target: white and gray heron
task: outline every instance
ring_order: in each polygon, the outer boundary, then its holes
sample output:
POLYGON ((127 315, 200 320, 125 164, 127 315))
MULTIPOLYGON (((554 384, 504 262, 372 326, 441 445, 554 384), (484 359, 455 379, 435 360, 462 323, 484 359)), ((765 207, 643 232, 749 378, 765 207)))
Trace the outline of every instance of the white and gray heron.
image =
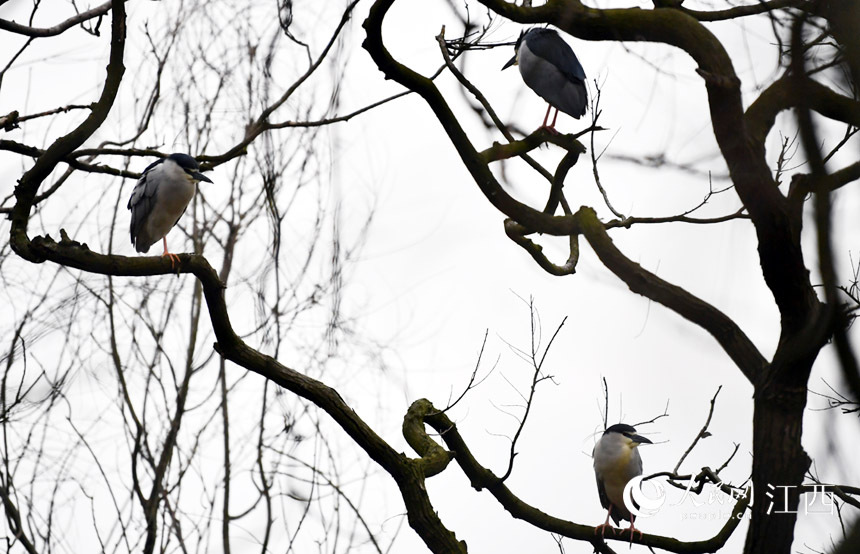
POLYGON ((607 511, 606 521, 595 528, 595 534, 599 529, 603 537, 607 527, 614 529, 609 523, 610 516, 617 525, 622 519, 630 522, 629 531, 632 539, 634 532, 642 532, 634 527, 634 517, 624 502, 624 489, 630 480, 642 474, 643 466, 638 450, 639 444, 652 444, 651 440, 637 434, 635 428, 626 424, 616 424, 607 428, 595 446, 593 452, 593 462, 599 497, 602 505, 607 511))
POLYGON ((166 236, 184 213, 195 192, 199 181, 213 182, 201 173, 198 162, 192 157, 183 153, 174 153, 150 164, 144 171, 134 189, 128 203, 127 207, 131 212, 130 233, 131 241, 137 252, 146 253, 152 245, 162 239, 164 247, 163 256, 169 256, 172 266, 179 260, 177 255, 169 252, 167 247, 166 236))
POLYGON ((521 34, 516 43, 514 57, 503 66, 503 70, 513 65, 518 65, 522 77, 527 86, 549 103, 542 127, 554 130, 559 110, 577 119, 585 114, 587 103, 587 91, 585 85, 585 71, 570 46, 563 40, 555 30, 544 28, 533 28, 521 34), (552 107, 557 108, 551 124, 547 126, 548 118, 552 107))

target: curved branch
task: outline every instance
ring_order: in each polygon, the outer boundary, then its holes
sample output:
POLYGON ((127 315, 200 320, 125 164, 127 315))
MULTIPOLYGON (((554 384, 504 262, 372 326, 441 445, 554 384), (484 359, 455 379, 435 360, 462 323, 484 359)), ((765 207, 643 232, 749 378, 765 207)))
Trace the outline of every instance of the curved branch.
POLYGON ((690 217, 684 214, 671 216, 655 217, 640 217, 630 216, 623 219, 614 219, 604 223, 604 228, 608 230, 615 228, 628 228, 634 225, 642 224, 683 223, 705 225, 721 223, 738 219, 749 219, 749 217, 745 212, 745 208, 741 208, 734 213, 708 218, 700 218, 690 217))
POLYGON ((424 419, 430 414, 437 411, 427 399, 419 399, 411 404, 404 419, 402 426, 402 433, 407 442, 421 457, 420 461, 423 466, 423 473, 426 478, 442 472, 453 458, 454 454, 447 451, 429 437, 424 429, 424 419))
POLYGON ((36 28, 23 25, 8 20, 0 19, 0 30, 8 31, 13 33, 36 38, 56 36, 64 32, 70 28, 91 19, 103 17, 111 10, 112 3, 110 0, 97 7, 78 14, 68 19, 57 25, 46 28, 36 28))
POLYGON ((576 268, 579 258, 579 252, 578 235, 571 235, 570 242, 570 254, 564 264, 558 265, 551 262, 543 252, 543 247, 536 243, 526 237, 527 229, 521 225, 510 219, 506 219, 504 223, 504 229, 507 236, 515 243, 522 247, 544 271, 555 276, 561 276, 570 275, 576 273, 576 268))
MULTIPOLYGON (((543 530, 570 538, 591 543, 597 551, 604 551, 605 544, 603 538, 597 535, 594 527, 570 522, 551 516, 523 501, 512 492, 499 477, 478 462, 459 433, 456 424, 450 420, 445 413, 437 411, 428 411, 425 422, 438 432, 446 444, 455 454, 455 459, 476 490, 487 489, 514 518, 520 519, 543 530)), ((632 542, 677 553, 695 553, 714 552, 721 549, 742 520, 741 516, 747 508, 749 495, 739 500, 733 508, 732 513, 723 527, 715 536, 707 540, 686 542, 667 537, 645 534, 640 537, 635 535, 632 542)), ((419 401, 426 407, 432 408, 432 403, 423 399, 419 401)), ((616 540, 630 540, 619 535, 616 540)))
POLYGON ((744 116, 751 137, 757 142, 763 143, 774 124, 776 117, 780 112, 803 105, 825 117, 860 127, 860 102, 840 94, 815 80, 807 78, 799 79, 793 75, 785 75, 766 88, 748 108, 744 116))
MULTIPOLYGON (((442 523, 431 504, 424 483, 424 461, 412 460, 394 450, 361 419, 333 388, 283 365, 273 358, 250 347, 236 334, 231 325, 225 298, 225 286, 203 256, 181 254, 178 272, 193 273, 201 283, 216 340, 215 350, 225 358, 314 403, 321 408, 375 461, 389 473, 398 485, 406 507, 409 522, 432 552, 465 552, 466 548, 442 523)), ((85 120, 70 133, 58 139, 36 157, 35 165, 22 176, 15 190, 16 202, 12 210, 11 243, 13 249, 19 256, 34 263, 51 262, 92 273, 117 276, 165 275, 174 272, 172 265, 157 257, 144 258, 104 255, 93 252, 85 245, 72 241, 62 229, 59 243, 47 236, 28 237, 27 230, 31 211, 39 187, 61 161, 67 160, 104 122, 114 102, 124 72, 123 59, 126 25, 125 0, 112 0, 112 32, 110 58, 107 69, 107 78, 100 97, 85 120)))
POLYGON ((433 111, 465 166, 482 192, 493 205, 503 213, 533 231, 560 236, 578 233, 576 221, 571 216, 550 216, 517 201, 506 192, 491 171, 484 156, 476 150, 439 90, 432 81, 396 61, 386 49, 382 39, 382 21, 395 0, 378 0, 371 8, 368 16, 363 25, 367 35, 363 45, 384 75, 420 95, 433 111))
POLYGON ((7 523, 12 535, 12 540, 11 544, 15 544, 17 540, 28 554, 38 554, 39 552, 27 536, 24 530, 24 526, 21 515, 12 499, 13 493, 9 479, 0 474, 0 499, 3 505, 7 523), (9 482, 9 486, 5 485, 9 482))
MULTIPOLYGON (((73 169, 90 173, 97 173, 135 179, 140 178, 140 173, 124 170, 101 164, 92 164, 80 161, 79 158, 93 151, 91 148, 86 150, 78 150, 62 157, 59 161, 66 164, 73 169)), ((0 150, 13 152, 37 159, 47 151, 28 145, 10 140, 0 139, 0 150)), ((138 155, 166 157, 156 150, 146 150, 144 153, 138 155)), ((40 195, 35 198, 35 203, 41 201, 45 195, 40 195)), ((121 155, 128 156, 135 154, 130 151, 121 155)), ((110 154, 104 149, 100 149, 103 154, 110 154)))
POLYGON ((714 135, 728 167, 731 178, 756 230, 763 275, 781 314, 785 339, 801 332, 809 320, 814 318, 820 309, 820 303, 812 288, 804 261, 799 238, 801 223, 789 208, 789 204, 776 185, 766 160, 764 144, 750 136, 744 120, 740 84, 729 55, 717 37, 693 17, 677 9, 642 10, 637 8, 617 9, 597 9, 586 7, 578 0, 551 0, 537 8, 520 7, 503 0, 478 0, 496 13, 520 23, 549 22, 571 35, 585 40, 651 42, 677 47, 686 53, 698 64, 697 73, 704 79, 714 135))
MULTIPOLYGON (((201 283, 216 341, 214 348, 222 357, 271 381, 320 407, 377 463, 394 479, 401 491, 410 524, 433 553, 465 552, 465 546, 442 523, 431 503, 424 482, 426 469, 436 467, 425 460, 413 460, 397 452, 368 426, 332 387, 305 375, 250 347, 236 334, 231 324, 225 297, 225 285, 203 255, 179 254, 178 273, 192 273, 201 283)), ((61 229, 61 242, 56 242, 49 236, 36 236, 28 246, 28 253, 41 261, 50 261, 64 266, 98 274, 118 276, 166 275, 177 272, 168 259, 159 257, 132 257, 99 254, 91 251, 87 246, 73 241, 61 229)))
MULTIPOLYGON (((268 118, 289 99, 297 89, 315 73, 337 42, 341 32, 349 20, 358 0, 352 0, 345 8, 339 22, 319 56, 315 60, 311 61, 307 70, 294 82, 286 89, 282 95, 264 108, 256 119, 247 125, 243 139, 222 154, 214 156, 202 156, 196 159, 200 162, 206 162, 214 166, 222 164, 245 153, 248 147, 258 136, 267 131, 274 128, 268 118)), ((281 124, 280 127, 289 127, 289 124, 281 124)))
POLYGON ((27 234, 29 216, 38 188, 59 163, 95 133, 105 120, 115 100, 125 70, 123 61, 126 33, 126 16, 124 0, 112 0, 111 5, 112 14, 110 55, 107 70, 107 77, 98 101, 93 105, 89 115, 80 125, 68 134, 56 140, 36 161, 33 167, 24 173, 15 189, 16 203, 11 215, 11 245, 17 254, 30 262, 40 262, 44 260, 31 250, 31 244, 27 234))
POLYGON ((788 8, 804 8, 810 4, 809 0, 773 0, 771 1, 760 1, 753 4, 742 6, 737 6, 723 10, 711 11, 701 11, 688 9, 681 7, 680 10, 689 15, 702 22, 709 22, 724 21, 768 13, 777 10, 788 8))
MULTIPOLYGON (((760 234, 762 263, 781 310, 807 308, 815 301, 799 248, 792 250, 792 228, 788 220, 785 200, 776 188, 766 186, 773 182, 763 156, 738 138, 736 129, 730 133, 723 127, 736 118, 742 124, 739 84, 727 54, 715 37, 691 17, 672 10, 659 10, 660 14, 639 10, 590 10, 575 2, 549 1, 546 5, 532 9, 494 0, 480 0, 489 7, 520 22, 540 16, 579 36, 596 39, 655 40, 687 48, 703 69, 713 112, 723 109, 731 114, 722 120, 722 132, 733 136, 720 136, 715 122, 715 134, 729 144, 724 154, 731 168, 732 160, 739 161, 732 176, 736 183, 742 182, 748 197, 762 200, 748 208, 760 234), (789 280, 792 286, 783 286, 788 265, 797 266, 802 275, 789 280), (798 290, 813 296, 811 302, 804 293, 799 298, 785 295, 798 290), (763 226, 764 220, 773 223, 773 227, 763 226), (782 243, 776 237, 787 238, 782 243)), ((439 91, 432 82, 394 60, 383 44, 381 33, 382 21, 394 0, 376 0, 364 25, 367 35, 364 45, 384 74, 422 96, 434 112, 476 183, 493 205, 532 232, 575 234, 584 233, 606 266, 629 284, 632 290, 663 304, 711 333, 750 381, 755 383, 768 364, 749 339, 725 314, 689 293, 654 276, 626 258, 615 248, 592 209, 582 210, 573 216, 550 217, 518 202, 504 191, 489 170, 484 157, 476 151, 439 91)), ((535 249, 523 244, 534 255, 535 249)))
MULTIPOLYGON (((514 143, 513 135, 505 124, 500 119, 482 92, 463 75, 453 62, 444 38, 445 26, 436 38, 446 67, 465 89, 471 93, 483 108, 492 122, 509 143, 514 143)), ((520 156, 524 161, 540 174, 548 180, 552 180, 550 174, 535 160, 526 153, 532 149, 530 148, 516 155, 520 156)), ((494 143, 492 147, 484 152, 485 157, 492 155, 490 151, 498 147, 500 143, 494 143)), ((541 128, 527 137, 526 140, 536 137, 536 132, 544 130, 541 128)), ((536 143, 535 147, 542 145, 544 141, 536 143)), ((511 156, 503 156, 496 159, 503 159, 511 156)), ((495 160, 487 158, 488 163, 495 160)), ((543 133, 547 136, 552 133, 543 133)))
POLYGON ((616 247, 592 209, 583 207, 574 215, 580 219, 584 235, 602 263, 619 278, 627 284, 631 291, 646 297, 667 307, 711 334, 751 383, 755 384, 762 378, 768 363, 752 342, 742 331, 735 322, 716 308, 679 287, 671 284, 649 272, 622 254, 616 247))
POLYGON ((487 149, 479 153, 483 160, 487 163, 508 159, 517 156, 521 156, 548 143, 554 144, 568 151, 572 158, 565 162, 569 168, 577 162, 578 156, 586 151, 585 147, 576 138, 582 134, 555 134, 546 128, 541 127, 520 140, 512 141, 506 144, 495 142, 487 149))
POLYGON ((793 175, 789 191, 789 198, 793 203, 797 205, 798 209, 802 208, 802 203, 806 196, 814 192, 819 193, 832 192, 848 184, 860 179, 860 162, 856 162, 839 170, 823 175, 802 174, 800 173, 793 175))

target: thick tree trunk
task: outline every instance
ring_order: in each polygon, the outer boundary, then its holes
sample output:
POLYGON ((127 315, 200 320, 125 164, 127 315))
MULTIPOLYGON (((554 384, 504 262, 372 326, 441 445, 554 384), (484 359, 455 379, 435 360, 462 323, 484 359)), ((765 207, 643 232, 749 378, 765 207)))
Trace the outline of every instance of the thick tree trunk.
POLYGON ((806 386, 770 383, 762 385, 756 393, 754 401, 753 438, 753 503, 751 507, 751 523, 744 550, 745 554, 790 554, 799 503, 798 491, 810 462, 801 445, 803 414, 806 403, 806 386))

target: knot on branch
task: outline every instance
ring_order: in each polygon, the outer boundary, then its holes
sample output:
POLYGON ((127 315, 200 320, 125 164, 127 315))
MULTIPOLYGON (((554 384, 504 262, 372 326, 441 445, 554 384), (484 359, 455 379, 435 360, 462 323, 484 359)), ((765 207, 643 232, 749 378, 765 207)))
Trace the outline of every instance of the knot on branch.
POLYGON ((70 238, 66 230, 61 228, 60 231, 60 242, 55 241, 49 234, 42 236, 35 236, 28 243, 27 251, 29 256, 27 259, 36 263, 40 263, 49 260, 78 267, 71 263, 71 260, 83 260, 82 256, 92 256, 93 254, 86 243, 81 243, 70 238))
MULTIPOLYGON (((57 243, 49 234, 34 237, 31 242, 32 247, 36 250, 40 250, 45 253, 49 252, 58 253, 64 250, 75 250, 88 253, 91 252, 87 244, 76 241, 70 238, 66 230, 61 228, 59 232, 61 239, 57 243)), ((74 253, 72 252, 66 252, 66 256, 74 253)), ((43 257, 42 261, 48 259, 43 257)))
POLYGON ((420 457, 419 461, 425 477, 430 477, 443 471, 454 457, 454 453, 444 449, 427 434, 425 427, 425 418, 438 413, 429 400, 425 399, 419 399, 412 403, 405 416, 402 427, 403 435, 407 442, 420 457))
POLYGON ((805 196, 813 191, 814 185, 814 181, 810 174, 798 173, 792 176, 789 188, 789 193, 788 195, 790 200, 803 200, 805 196))
POLYGON ((61 228, 60 231, 61 239, 59 245, 65 248, 76 248, 90 252, 87 244, 78 242, 71 239, 70 238, 67 233, 66 230, 61 228))
POLYGON ((2 127, 5 132, 9 132, 19 127, 19 111, 13 111, 8 114, 4 116, 0 116, 0 127, 2 127))
POLYGON ((704 79, 707 85, 712 85, 720 88, 729 89, 735 89, 740 87, 740 79, 735 76, 730 76, 720 75, 698 68, 694 71, 704 79))

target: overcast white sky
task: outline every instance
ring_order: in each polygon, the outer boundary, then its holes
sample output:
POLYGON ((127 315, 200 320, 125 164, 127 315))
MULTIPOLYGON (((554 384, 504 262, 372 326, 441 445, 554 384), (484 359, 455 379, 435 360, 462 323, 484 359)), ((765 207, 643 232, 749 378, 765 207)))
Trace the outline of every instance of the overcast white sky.
MULTIPOLYGON (((487 367, 499 356, 498 370, 456 410, 460 429, 484 464, 502 473, 509 443, 499 434, 511 434, 515 423, 497 408, 519 402, 507 379, 524 388, 529 369, 505 343, 528 347, 528 311, 521 298, 533 297, 542 319, 544 343, 564 316, 568 318, 546 363, 559 385, 542 384, 510 485, 521 497, 553 515, 579 522, 599 523, 605 515, 596 498, 590 453, 601 423, 602 377, 610 384, 610 423, 647 421, 669 405, 669 416, 640 429, 658 444, 641 449, 646 472, 671 469, 703 424, 711 396, 722 386, 711 428, 712 434, 683 465, 689 471, 720 465, 738 442, 741 448, 725 475, 735 483, 745 480, 750 468, 752 389, 711 337, 665 309, 629 292, 584 246, 576 276, 549 277, 503 235, 502 218, 479 193, 423 101, 411 97, 385 109, 393 121, 408 121, 414 141, 390 140, 398 132, 360 120, 345 127, 349 168, 372 168, 371 184, 380 201, 367 256, 370 262, 358 273, 356 286, 380 290, 367 319, 376 330, 390 327, 408 375, 408 392, 391 413, 398 414, 415 398, 425 396, 440 405, 468 377, 485 329, 491 330, 484 359, 487 367)), ((707 118, 703 86, 687 56, 660 46, 591 43, 568 38, 590 78, 602 82, 603 131, 595 142, 609 154, 643 156, 665 152, 671 161, 696 164, 699 169, 724 175, 707 118)), ((651 271, 714 304, 738 322, 766 356, 771 356, 778 337, 778 315, 760 274, 751 225, 741 222, 706 228, 680 224, 615 231, 612 235, 622 251, 651 271)), ((487 494, 471 491, 460 473, 450 470, 430 482, 441 515, 475 551, 556 551, 551 539, 509 519, 487 494), (477 529, 471 524, 475 513, 482 514, 477 529)), ((601 165, 601 178, 616 208, 629 215, 668 215, 696 206, 708 190, 707 178, 608 160, 601 165)), ((511 48, 470 54, 470 75, 501 115, 528 129, 538 126, 546 105, 511 71, 498 71, 513 52, 511 48)), ((451 19, 443 12, 435 19, 408 0, 397 4, 385 28, 393 56, 428 75, 440 62, 434 37, 451 19)), ((734 56, 748 93, 762 80, 773 72, 769 28, 744 29, 730 23, 713 27, 734 56)), ((846 464, 827 460, 827 439, 856 431, 856 421, 833 417, 833 413, 808 411, 804 440, 824 481, 842 479, 846 464)), ((645 530, 694 541, 714 535, 723 521, 691 522, 698 512, 713 517, 728 506, 697 510, 690 501, 640 523, 645 530)), ((609 218, 594 185, 589 160, 584 156, 572 171, 565 188, 571 206, 590 205, 609 218)), ((800 518, 795 548, 803 553, 839 530, 836 518, 818 514, 800 518)), ((839 251, 846 257, 858 228, 846 214, 856 213, 857 201, 845 192, 838 194, 839 251)), ((546 185, 523 170, 509 180, 516 195, 542 206, 546 185)), ((822 377, 835 382, 832 351, 825 348, 810 382, 813 390, 823 391, 822 377)), ((739 205, 732 191, 712 199, 701 215, 725 213, 739 205)), ((508 23, 495 30, 492 40, 515 40, 521 27, 508 23)), ((567 258, 563 241, 544 240, 557 263, 567 258)), ((588 124, 561 114, 559 129, 576 132, 588 124)), ((744 535, 742 528, 727 547, 728 553, 741 550, 744 535)), ((565 541, 566 552, 591 552, 590 546, 565 541)), ((807 237, 807 260, 815 259, 811 235, 807 237)), ((348 90, 362 90, 370 81, 364 77, 348 90)), ((548 148, 545 159, 557 161, 561 154, 548 148)), ((794 132, 790 120, 782 119, 784 134, 794 132)), ((775 159, 779 136, 773 138, 769 154, 775 159)), ((808 407, 821 408, 824 402, 812 397, 808 407)), ((681 496, 670 490, 669 502, 681 502, 681 496)), ((480 141, 481 131, 475 124, 472 140, 480 141)), ((847 259, 841 275, 849 277, 847 259)))
MULTIPOLYGON (((363 331, 390 345, 390 372, 381 385, 378 374, 359 371, 337 389, 392 445, 410 452, 399 432, 402 415, 412 401, 425 396, 441 407, 467 383, 485 332, 490 330, 482 366, 486 372, 498 359, 496 370, 455 409, 452 416, 480 462, 503 473, 515 421, 503 413, 527 387, 529 368, 508 346, 529 347, 529 313, 523 298, 533 297, 539 315, 544 345, 563 318, 568 317, 545 363, 556 382, 543 382, 522 440, 510 486, 522 499, 555 516, 586 524, 603 522, 589 455, 602 425, 603 377, 610 387, 610 422, 636 423, 661 414, 668 404, 668 416, 638 429, 656 443, 641 450, 646 473, 671 469, 704 423, 711 397, 722 386, 708 438, 696 449, 681 468, 696 473, 702 466, 719 467, 738 442, 739 452, 725 473, 727 480, 742 482, 750 472, 752 389, 711 337, 673 313, 636 295, 600 265, 584 241, 577 275, 551 278, 503 234, 502 217, 481 195, 422 99, 409 96, 328 131, 337 153, 335 188, 342 204, 345 229, 358 229, 371 205, 376 211, 368 243, 348 282, 346 298, 363 331)), ((707 116, 703 85, 687 56, 659 46, 584 42, 567 37, 591 80, 601 82, 604 131, 596 137, 596 148, 608 155, 641 157, 665 152, 671 160, 723 175, 707 116)), ((768 358, 778 339, 778 315, 760 274, 751 225, 742 221, 707 227, 674 224, 613 231, 612 236, 623 252, 647 269, 705 299, 733 318, 768 358)), ((550 536, 510 518, 487 493, 473 491, 455 463, 427 484, 441 519, 475 552, 557 552, 550 536)), ((627 215, 671 215, 697 205, 708 191, 708 177, 663 169, 651 170, 607 158, 600 166, 602 182, 616 207, 627 215)), ((41 84, 60 78, 81 87, 75 101, 87 101, 101 83, 104 60, 85 47, 68 47, 59 58, 29 58, 17 72, 33 72, 30 90, 0 89, 0 115, 14 109, 28 113, 54 105, 41 84)), ((399 0, 385 24, 386 42, 397 59, 427 74, 442 63, 434 37, 444 24, 456 36, 456 22, 442 1, 399 0)), ((516 70, 498 71, 513 52, 513 47, 471 53, 469 78, 482 89, 502 117, 530 130, 539 124, 546 105, 525 87, 516 70)), ((858 467, 845 461, 845 447, 832 458, 827 446, 842 437, 856 445, 856 419, 809 410, 803 440, 823 481, 858 482, 858 467)), ((769 24, 747 29, 730 22, 713 27, 733 54, 748 95, 774 71, 769 24)), ((345 112, 400 90, 384 80, 360 45, 364 35, 359 25, 371 3, 360 4, 348 45, 352 52, 341 96, 345 112)), ((729 508, 712 503, 699 511, 690 500, 639 523, 642 530, 691 541, 715 535, 723 520, 693 522, 691 514, 726 512, 729 508)), ((848 279, 848 251, 857 255, 857 195, 848 190, 836 194, 837 254, 843 257, 841 276, 848 279)), ((569 175, 565 190, 571 206, 590 205, 609 217, 594 184, 588 151, 569 175)), ((835 515, 801 516, 794 550, 822 547, 840 532, 835 515)), ((545 183, 514 163, 505 170, 512 194, 540 205, 548 189, 545 183)), ((380 492, 378 520, 383 533, 393 532, 402 512, 394 487, 383 477, 373 482, 380 492)), ((451 76, 440 81, 480 146, 502 138, 487 135, 460 100, 451 76)), ((824 393, 823 379, 838 384, 832 349, 823 350, 809 386, 824 393)), ((740 205, 732 191, 713 197, 700 215, 724 214, 740 205)), ((130 35, 138 31, 159 3, 131 3, 130 35)), ((21 169, 17 157, 1 155, 0 179, 11 186, 21 169)), ((420 552, 419 540, 406 528, 392 550, 399 553, 420 552)), ((543 238, 547 253, 558 263, 566 258, 565 241, 543 238)), ((510 22, 495 28, 491 40, 515 40, 521 27, 510 22)), ((560 114, 558 129, 575 133, 589 124, 560 114)), ((0 18, 17 19, 25 10, 15 2, 0 7, 0 18)), ((733 537, 725 552, 739 552, 745 539, 743 527, 733 537)), ((565 540, 566 553, 591 552, 589 545, 565 540)), ((538 154, 551 165, 561 156, 552 146, 538 154)), ((814 266, 813 236, 806 234, 808 266, 814 266)), ((124 224, 117 231, 116 244, 127 245, 124 224)), ((781 118, 780 129, 793 134, 791 119, 781 118)), ((304 30, 301 10, 296 10, 296 32, 304 30)), ((772 137, 769 155, 774 159, 779 137, 772 137)), ((218 169, 211 176, 216 183, 229 175, 218 169)), ((809 408, 822 408, 826 403, 811 397, 809 408)), ((681 501, 680 493, 669 491, 669 501, 681 501)))

